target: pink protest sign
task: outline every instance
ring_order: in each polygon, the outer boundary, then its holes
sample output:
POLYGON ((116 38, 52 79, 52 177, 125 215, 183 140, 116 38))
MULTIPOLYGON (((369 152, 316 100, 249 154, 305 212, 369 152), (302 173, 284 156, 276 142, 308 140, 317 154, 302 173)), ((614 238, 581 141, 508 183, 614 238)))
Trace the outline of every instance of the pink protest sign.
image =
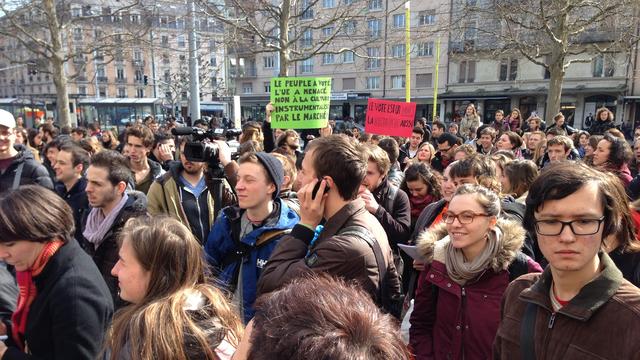
POLYGON ((369 98, 365 123, 365 132, 375 134, 393 136, 410 137, 414 126, 414 121, 416 109, 416 103, 401 102, 369 98))

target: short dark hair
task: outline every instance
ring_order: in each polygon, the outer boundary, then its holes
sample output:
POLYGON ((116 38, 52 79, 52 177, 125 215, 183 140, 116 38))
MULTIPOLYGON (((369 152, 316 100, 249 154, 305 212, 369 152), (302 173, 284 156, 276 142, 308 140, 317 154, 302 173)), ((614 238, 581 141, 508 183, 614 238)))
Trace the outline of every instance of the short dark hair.
POLYGON ((444 130, 445 128, 445 124, 441 121, 437 120, 432 122, 432 128, 438 127, 439 129, 444 130))
POLYGON ((549 148, 549 146, 557 145, 561 145, 564 147, 565 153, 573 148, 573 143, 569 137, 562 135, 558 135, 553 138, 548 140, 547 143, 547 148, 549 148))
POLYGON ((47 133, 53 138, 57 137, 59 133, 58 129, 56 128, 51 124, 43 124, 38 127, 38 128, 42 130, 42 132, 46 134, 47 133))
POLYGON ((546 201, 563 199, 576 192, 589 183, 595 183, 598 188, 600 201, 604 211, 604 220, 603 239, 612 234, 616 234, 624 230, 623 219, 624 214, 629 211, 627 204, 621 204, 616 186, 621 187, 620 180, 614 175, 599 171, 583 163, 569 162, 554 162, 547 165, 530 187, 526 202, 526 207, 523 225, 530 233, 535 233, 535 212, 541 209, 546 201))
POLYGON ((443 144, 446 142, 450 145, 448 146, 453 146, 458 144, 458 137, 450 133, 443 133, 442 135, 438 137, 437 142, 439 144, 443 144))
POLYGON ((159 132, 154 134, 154 143, 153 148, 156 148, 158 145, 163 144, 168 141, 174 139, 174 137, 173 136, 162 132, 159 132))
POLYGON ((90 156, 88 152, 78 145, 72 143, 68 143, 63 145, 59 149, 59 151, 63 151, 67 152, 71 154, 71 160, 74 167, 79 164, 83 164, 83 171, 87 169, 90 160, 90 156))
POLYGON ((82 135, 82 139, 83 138, 87 136, 87 130, 83 127, 77 127, 73 129, 72 132, 75 133, 82 135))
POLYGON ((0 196, 0 242, 12 242, 22 240, 33 242, 47 242, 59 237, 64 242, 68 242, 73 238, 74 230, 74 220, 72 210, 64 200, 54 192, 39 185, 24 185, 16 189, 5 191, 0 196))
POLYGON ((93 166, 107 169, 109 182, 114 186, 115 186, 121 182, 128 183, 132 176, 132 174, 125 156, 113 150, 104 150, 93 155, 91 159, 90 166, 93 166))
POLYGON ((533 161, 527 160, 514 160, 504 165, 504 175, 509 181, 510 189, 503 189, 510 194, 519 197, 526 193, 533 182, 537 177, 539 172, 537 166, 533 161))
POLYGON ((125 143, 128 142, 128 137, 133 136, 141 139, 144 146, 148 148, 152 148, 154 144, 154 135, 152 131, 146 126, 137 125, 127 129, 125 133, 125 143))
POLYGON ((408 194, 410 193, 406 182, 419 180, 428 186, 427 192, 437 200, 439 200, 442 196, 440 176, 437 172, 432 170, 425 162, 415 162, 408 166, 405 171, 405 175, 400 187, 403 190, 408 194))
POLYGON ((631 148, 626 139, 622 139, 613 135, 609 133, 605 133, 602 139, 610 143, 610 149, 609 155, 608 162, 616 168, 620 167, 624 164, 629 162, 633 158, 633 153, 631 148))
POLYGON ((395 164, 398 159, 399 155, 399 146, 396 140, 390 137, 388 137, 380 140, 378 144, 379 147, 386 151, 390 161, 392 165, 395 164))
POLYGON ((425 132, 423 128, 417 126, 413 128, 412 133, 420 134, 422 138, 423 137, 424 137, 425 132))
POLYGON ((382 313, 367 294, 355 284, 321 274, 317 276, 308 276, 295 279, 282 289, 260 297, 256 302, 249 358, 254 360, 273 359, 300 359, 313 360, 332 359, 337 360, 358 359, 381 360, 392 359, 397 360, 410 359, 410 354, 401 339, 397 323, 390 315, 382 313))
POLYGON ((314 155, 313 160, 313 167, 318 178, 326 176, 330 176, 333 180, 341 197, 346 200, 352 200, 357 197, 359 188, 366 174, 367 165, 367 161, 362 151, 354 144, 349 141, 346 137, 338 135, 330 135, 332 136, 318 138, 310 142, 307 148, 307 152, 313 151, 314 155))

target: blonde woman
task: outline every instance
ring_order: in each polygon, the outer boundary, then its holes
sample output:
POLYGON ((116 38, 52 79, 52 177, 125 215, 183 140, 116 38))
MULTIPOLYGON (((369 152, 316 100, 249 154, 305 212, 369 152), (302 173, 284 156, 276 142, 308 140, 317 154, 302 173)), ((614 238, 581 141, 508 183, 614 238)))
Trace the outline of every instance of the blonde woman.
POLYGON ((464 138, 465 136, 465 141, 468 140, 468 135, 472 127, 476 128, 476 129, 480 127, 481 123, 481 118, 477 111, 474 104, 469 103, 466 108, 464 117, 461 119, 459 132, 464 138))
POLYGON ((419 146, 418 150, 415 157, 412 160, 413 163, 420 162, 425 163, 430 166, 432 161, 435 156, 436 151, 432 144, 427 141, 419 146))

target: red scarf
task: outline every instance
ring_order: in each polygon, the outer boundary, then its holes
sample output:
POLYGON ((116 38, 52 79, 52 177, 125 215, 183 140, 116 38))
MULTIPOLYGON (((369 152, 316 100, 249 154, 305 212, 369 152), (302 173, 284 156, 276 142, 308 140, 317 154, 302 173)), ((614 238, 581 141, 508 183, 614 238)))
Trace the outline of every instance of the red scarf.
POLYGON ((409 198, 410 202, 410 206, 411 218, 415 222, 424 208, 428 205, 437 199, 433 196, 429 194, 421 197, 417 197, 411 196, 409 198))
POLYGON ((25 334, 29 310, 32 303, 37 295, 37 290, 32 278, 40 274, 50 259, 64 243, 58 239, 54 241, 45 243, 44 247, 32 266, 29 270, 16 272, 16 276, 19 289, 19 296, 16 310, 12 316, 12 336, 14 341, 19 347, 21 351, 24 351, 24 344, 23 339, 25 334))

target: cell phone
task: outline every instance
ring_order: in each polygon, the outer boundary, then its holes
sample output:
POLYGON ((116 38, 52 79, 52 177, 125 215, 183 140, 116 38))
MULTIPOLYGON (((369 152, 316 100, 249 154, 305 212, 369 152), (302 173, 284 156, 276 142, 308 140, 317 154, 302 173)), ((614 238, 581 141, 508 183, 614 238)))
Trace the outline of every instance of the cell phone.
MULTIPOLYGON (((319 177, 318 181, 314 187, 313 191, 312 192, 312 199, 315 199, 320 186, 323 179, 319 177)), ((325 184, 324 194, 328 192, 330 188, 328 185, 329 184, 325 184)))

